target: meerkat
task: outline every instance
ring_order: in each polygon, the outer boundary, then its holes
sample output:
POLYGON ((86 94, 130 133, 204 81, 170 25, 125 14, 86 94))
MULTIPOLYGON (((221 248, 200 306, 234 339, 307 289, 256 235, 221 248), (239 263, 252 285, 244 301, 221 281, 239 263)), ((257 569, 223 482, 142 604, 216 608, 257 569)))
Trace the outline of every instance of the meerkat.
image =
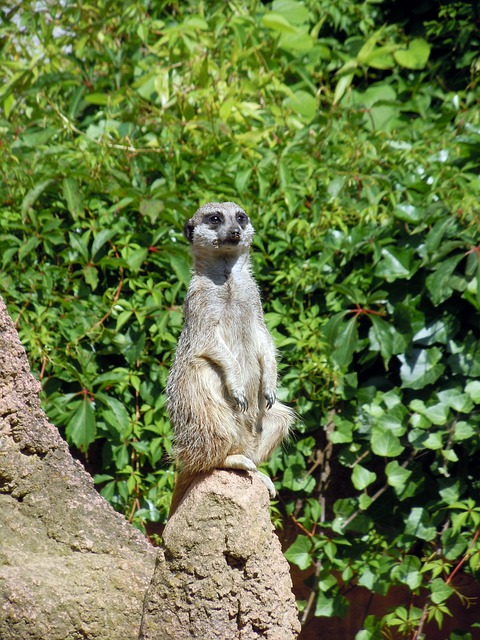
POLYGON ((238 469, 258 474, 268 489, 271 496, 275 497, 275 488, 270 478, 258 471, 257 465, 268 458, 277 445, 287 437, 295 416, 292 410, 276 400, 277 374, 276 349, 265 322, 258 288, 253 276, 250 261, 250 250, 254 229, 245 211, 234 202, 204 204, 185 225, 184 232, 190 244, 193 257, 193 273, 184 305, 184 323, 167 383, 167 408, 174 430, 174 456, 178 465, 178 473, 170 513, 172 515, 195 476, 213 469, 238 469))

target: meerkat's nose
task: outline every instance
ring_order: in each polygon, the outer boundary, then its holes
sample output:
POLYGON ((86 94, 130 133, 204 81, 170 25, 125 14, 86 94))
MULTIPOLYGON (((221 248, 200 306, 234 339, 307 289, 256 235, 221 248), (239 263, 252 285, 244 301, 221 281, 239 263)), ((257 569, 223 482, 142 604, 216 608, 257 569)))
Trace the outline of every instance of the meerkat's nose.
POLYGON ((240 228, 236 227, 235 228, 231 228, 229 232, 230 236, 235 239, 240 237, 240 228))

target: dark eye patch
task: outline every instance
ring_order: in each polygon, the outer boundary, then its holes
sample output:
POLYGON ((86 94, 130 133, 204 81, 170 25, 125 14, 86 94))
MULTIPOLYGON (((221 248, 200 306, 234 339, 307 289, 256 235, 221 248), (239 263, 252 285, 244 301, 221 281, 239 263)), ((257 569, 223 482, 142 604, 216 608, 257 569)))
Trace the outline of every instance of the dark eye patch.
POLYGON ((236 219, 239 224, 243 226, 244 225, 247 223, 248 219, 246 215, 243 212, 239 211, 236 215, 236 219))
POLYGON ((224 218, 223 213, 219 211, 212 214, 208 215, 205 216, 203 221, 208 224, 216 226, 221 224, 224 222, 224 218))

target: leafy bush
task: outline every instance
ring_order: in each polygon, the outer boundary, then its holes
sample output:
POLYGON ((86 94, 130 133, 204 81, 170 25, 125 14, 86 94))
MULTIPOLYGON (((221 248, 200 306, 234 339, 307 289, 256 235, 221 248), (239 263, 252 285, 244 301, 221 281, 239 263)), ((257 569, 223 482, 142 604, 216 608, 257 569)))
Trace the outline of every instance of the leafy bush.
POLYGON ((181 307, 189 277, 188 249, 181 235, 183 221, 204 201, 228 199, 242 202, 257 226, 254 260, 269 325, 282 355, 280 396, 294 405, 301 419, 293 442, 267 464, 281 492, 275 519, 299 531, 286 556, 303 570, 314 567, 315 581, 302 617, 343 615, 349 586, 357 584, 384 595, 394 583, 424 596, 422 608, 402 606, 380 618, 359 621, 358 640, 395 630, 401 637, 418 637, 428 619, 442 626, 452 594, 459 593, 455 577, 462 570, 479 577, 478 429, 480 394, 478 198, 480 133, 475 73, 478 68, 478 40, 471 3, 424 3, 415 20, 391 2, 343 2, 276 0, 271 4, 132 1, 100 3, 24 3, 3 9, 0 31, 4 81, 0 88, 2 148, 0 247, 2 270, 0 287, 43 386, 46 411, 94 475, 102 494, 143 531, 166 519, 173 482, 170 427, 164 410, 164 385, 182 321, 181 307))

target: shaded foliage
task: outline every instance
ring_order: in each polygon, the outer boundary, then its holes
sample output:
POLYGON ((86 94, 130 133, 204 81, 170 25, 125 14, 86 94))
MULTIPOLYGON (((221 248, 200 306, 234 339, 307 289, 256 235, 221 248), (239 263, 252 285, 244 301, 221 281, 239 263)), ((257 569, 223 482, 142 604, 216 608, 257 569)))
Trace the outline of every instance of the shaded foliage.
POLYGON ((478 15, 472 3, 425 2, 414 15, 393 2, 342 2, 277 0, 272 3, 102 1, 93 3, 11 3, 2 10, 0 32, 3 81, 0 87, 3 181, 0 187, 0 287, 44 388, 46 411, 94 474, 101 493, 141 529, 165 520, 173 482, 170 427, 164 409, 164 386, 182 321, 181 307, 189 277, 188 249, 181 235, 183 222, 202 202, 235 199, 249 211, 257 230, 254 259, 269 324, 282 356, 280 397, 292 403, 301 418, 294 441, 267 464, 280 492, 276 521, 294 522, 300 533, 286 555, 303 570, 315 566, 316 581, 302 617, 342 615, 346 607, 345 590, 354 583, 381 594, 397 583, 428 594, 423 610, 401 606, 383 618, 359 621, 358 640, 394 630, 404 637, 418 635, 429 618, 442 625, 459 569, 479 576, 478 431, 480 392, 478 202, 479 198, 478 15))

